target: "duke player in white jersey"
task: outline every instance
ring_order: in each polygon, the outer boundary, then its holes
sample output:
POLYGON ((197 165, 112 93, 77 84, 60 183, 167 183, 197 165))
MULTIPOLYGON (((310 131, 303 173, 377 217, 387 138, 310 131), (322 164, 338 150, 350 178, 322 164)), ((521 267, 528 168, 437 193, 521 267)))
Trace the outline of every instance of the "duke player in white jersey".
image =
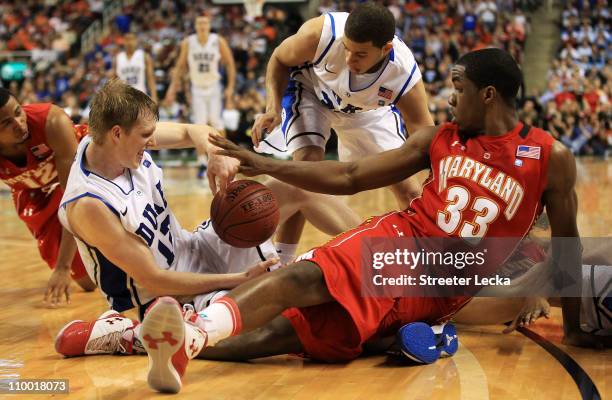
POLYGON ((115 75, 133 87, 145 93, 148 93, 154 102, 158 102, 157 92, 155 82, 153 62, 151 56, 142 49, 138 48, 137 38, 134 33, 126 33, 124 36, 124 51, 118 53, 114 60, 113 70, 115 75))
MULTIPOLYGON (((141 318, 145 309, 158 295, 172 295, 199 312, 214 301, 220 302, 228 289, 278 266, 275 249, 270 240, 254 248, 241 249, 230 246, 219 239, 207 220, 192 233, 183 230, 169 208, 164 195, 162 172, 145 151, 146 147, 159 148, 200 146, 209 151, 212 170, 226 180, 237 163, 232 159, 216 155, 213 147, 206 149, 208 133, 214 130, 208 126, 156 122, 156 105, 145 95, 119 80, 112 80, 99 91, 92 102, 90 117, 90 135, 79 144, 59 213, 61 223, 76 236, 78 248, 88 273, 107 299, 111 308, 93 322, 73 321, 62 328, 56 339, 56 351, 68 356, 115 353, 131 354, 144 352, 140 339, 143 326, 119 313, 137 306, 141 318)), ((314 225, 328 233, 338 231, 344 217, 340 214, 337 221, 330 215, 337 204, 319 201, 314 193, 300 194, 292 187, 276 180, 270 187, 277 195, 282 220, 299 211, 305 214, 314 225)), ((189 358, 193 358, 205 343, 197 329, 188 327, 185 338, 189 358)))
MULTIPOLYGON (((266 72, 266 89, 267 99, 266 112, 256 119, 253 129, 253 142, 259 152, 275 153, 279 151, 288 152, 296 160, 318 161, 323 159, 326 144, 332 127, 338 134, 340 161, 351 161, 372 154, 400 147, 404 142, 407 134, 402 128, 402 118, 408 133, 434 123, 428 110, 426 94, 419 69, 411 50, 395 35, 395 19, 385 7, 369 3, 361 3, 350 13, 329 13, 306 22, 297 33, 283 41, 271 56, 266 72)), ((301 233, 304 219, 297 216, 279 230, 277 247, 283 251, 293 251, 301 233)), ((390 186, 401 209, 406 208, 410 199, 420 193, 420 182, 415 178, 390 186)))
MULTIPOLYGON (((228 107, 234 92, 236 72, 234 59, 230 48, 226 40, 218 34, 210 32, 210 20, 208 16, 198 16, 195 21, 195 27, 196 33, 189 36, 182 41, 180 51, 171 84, 168 89, 168 96, 172 97, 178 88, 186 73, 191 85, 191 100, 192 122, 196 124, 208 124, 220 131, 224 130, 222 115, 223 96, 228 107), (220 63, 225 67, 227 78, 227 84, 225 90, 222 89, 220 63)), ((206 168, 206 157, 200 154, 199 158, 200 168, 197 176, 202 179, 206 168)))
MULTIPOLYGON (((96 283, 109 302, 110 307, 119 312, 138 307, 141 313, 155 297, 163 294, 189 296, 198 304, 208 301, 204 293, 230 288, 263 272, 264 261, 277 257, 270 241, 253 248, 243 249, 233 248, 220 240, 206 221, 192 233, 183 230, 169 208, 164 196, 162 171, 153 161, 144 148, 176 148, 193 146, 195 141, 205 141, 212 127, 169 123, 156 123, 157 108, 150 98, 119 80, 113 80, 97 93, 92 102, 90 117, 90 135, 83 139, 79 145, 59 211, 60 221, 76 238, 79 251, 89 275, 96 283)), ((211 163, 219 164, 219 160, 212 158, 211 163)))

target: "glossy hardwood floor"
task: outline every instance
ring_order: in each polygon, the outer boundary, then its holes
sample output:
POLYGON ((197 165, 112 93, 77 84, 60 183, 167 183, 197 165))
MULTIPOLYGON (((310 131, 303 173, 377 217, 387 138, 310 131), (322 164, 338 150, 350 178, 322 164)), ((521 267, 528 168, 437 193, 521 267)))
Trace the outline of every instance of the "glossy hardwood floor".
MULTIPOLYGON (((384 356, 364 357, 345 365, 318 364, 292 356, 280 356, 244 363, 211 362, 198 360, 191 362, 180 398, 217 399, 499 399, 581 399, 577 385, 562 364, 532 340, 519 333, 501 335, 502 326, 460 327, 460 349, 456 355, 428 366, 406 366, 384 356)), ((98 292, 86 293, 74 290, 71 304, 57 309, 44 308, 42 298, 49 271, 38 257, 34 241, 14 213, 10 197, 5 192, 0 197, 0 378, 45 378, 70 379, 70 398, 100 399, 148 398, 161 396, 149 390, 146 384, 146 356, 95 356, 65 359, 55 353, 52 340, 63 325, 73 319, 93 319, 106 309, 106 302, 98 292)), ((583 236, 612 235, 612 161, 581 160, 579 168, 578 194, 580 201, 579 227, 583 236)), ((560 313, 555 309, 552 319, 538 322, 532 329, 575 360, 591 378, 603 399, 612 398, 612 351, 598 351, 561 345, 560 313)), ((167 172, 166 192, 176 216, 188 230, 207 217, 211 194, 193 178, 193 170, 174 169, 167 172)), ((347 201, 363 217, 379 214, 396 206, 392 197, 386 190, 358 194, 347 201)), ((326 241, 326 236, 307 225, 300 251, 326 241)), ((0 394, 0 398, 45 398, 49 395, 13 395, 0 394)))

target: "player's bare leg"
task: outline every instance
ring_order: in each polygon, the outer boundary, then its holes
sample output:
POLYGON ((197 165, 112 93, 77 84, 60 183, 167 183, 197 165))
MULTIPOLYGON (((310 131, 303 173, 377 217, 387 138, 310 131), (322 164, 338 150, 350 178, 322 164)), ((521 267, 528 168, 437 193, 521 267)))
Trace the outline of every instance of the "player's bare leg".
MULTIPOLYGON (((363 220, 344 202, 343 197, 325 195, 306 191, 275 179, 269 179, 264 182, 274 193, 280 206, 280 223, 290 227, 301 222, 303 227, 304 218, 316 228, 329 235, 334 236, 358 226, 363 220), (296 213, 300 217, 296 219, 296 213)), ((302 229, 289 230, 277 232, 277 237, 281 236, 285 237, 286 243, 298 243, 302 229)))
POLYGON ((89 292, 93 291, 96 287, 95 283, 87 276, 82 277, 74 280, 84 291, 89 292))
POLYGON ((287 309, 294 307, 305 307, 317 305, 334 301, 325 283, 322 271, 316 264, 308 261, 301 261, 289 266, 261 276, 245 283, 229 292, 226 296, 219 299, 197 314, 196 318, 187 319, 206 332, 208 339, 207 346, 214 346, 222 340, 235 335, 246 333, 265 326, 287 309))
POLYGON ((249 332, 222 340, 213 347, 205 348, 198 356, 198 358, 214 360, 231 361, 239 361, 284 354, 299 353, 303 351, 302 345, 289 320, 282 316, 278 316, 262 327, 253 330, 249 332))
MULTIPOLYGON (((277 250, 280 250, 281 262, 284 264, 290 262, 295 256, 295 252, 305 224, 305 217, 301 212, 297 212, 285 221, 279 225, 275 239, 277 250)), ((293 154, 293 160, 300 161, 320 161, 324 159, 324 149, 316 146, 307 146, 296 150, 293 154)))

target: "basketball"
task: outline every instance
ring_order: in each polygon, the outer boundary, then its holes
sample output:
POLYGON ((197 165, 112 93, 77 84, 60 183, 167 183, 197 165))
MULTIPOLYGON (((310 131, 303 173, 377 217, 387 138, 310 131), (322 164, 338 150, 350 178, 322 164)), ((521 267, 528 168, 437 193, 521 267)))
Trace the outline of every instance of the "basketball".
POLYGON ((219 191, 214 197, 211 204, 211 218, 213 228, 222 240, 235 247, 244 248, 257 246, 271 237, 274 233, 278 224, 280 215, 277 200, 273 193, 267 186, 252 180, 240 180, 230 183, 223 195, 219 191))

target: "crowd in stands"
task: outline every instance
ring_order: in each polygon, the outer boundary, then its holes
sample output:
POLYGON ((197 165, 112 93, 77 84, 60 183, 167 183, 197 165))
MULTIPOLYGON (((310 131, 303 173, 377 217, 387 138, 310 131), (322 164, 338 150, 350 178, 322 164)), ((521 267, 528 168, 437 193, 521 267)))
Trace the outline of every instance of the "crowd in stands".
MULTIPOLYGON (((134 1, 132 6, 124 7, 111 25, 108 34, 100 38, 92 50, 84 54, 80 53, 79 36, 93 20, 101 18, 103 0, 74 1, 48 0, 44 1, 0 2, 0 51, 53 50, 57 57, 31 63, 24 81, 3 82, 25 102, 52 101, 62 105, 76 122, 86 119, 88 104, 94 92, 110 77, 113 57, 121 48, 124 33, 130 31, 137 33, 140 44, 152 55, 160 104, 160 117, 164 120, 188 121, 188 92, 181 93, 175 98, 166 98, 165 93, 182 39, 193 30, 194 18, 205 10, 211 17, 212 29, 226 38, 233 51, 237 67, 237 82, 233 105, 240 113, 240 121, 234 133, 236 139, 244 141, 255 115, 264 109, 264 78, 266 61, 277 44, 297 29, 302 22, 294 5, 265 4, 263 17, 248 18, 242 5, 213 5, 206 1, 166 0, 134 1)), ((610 148, 610 46, 609 11, 604 0, 579 0, 566 4, 562 19, 562 47, 549 73, 548 90, 536 96, 530 96, 522 104, 521 115, 527 122, 547 129, 576 153, 603 154, 610 148)), ((419 64, 430 101, 429 107, 437 124, 450 119, 448 100, 452 87, 449 75, 450 67, 459 55, 471 50, 492 46, 505 48, 521 63, 530 25, 526 12, 538 8, 540 0, 388 0, 383 1, 396 18, 398 35, 412 50, 419 64)), ((322 13, 339 10, 349 11, 357 4, 356 0, 321 0, 318 11, 322 13)))
POLYGON ((524 103, 521 112, 521 117, 529 123, 542 127, 547 130, 577 155, 589 155, 606 156, 610 154, 612 143, 612 131, 611 126, 612 108, 610 104, 612 93, 612 33, 610 29, 610 10, 605 0, 587 1, 570 1, 562 11, 561 26, 561 45, 548 73, 547 80, 547 89, 535 96, 529 96, 524 103))

